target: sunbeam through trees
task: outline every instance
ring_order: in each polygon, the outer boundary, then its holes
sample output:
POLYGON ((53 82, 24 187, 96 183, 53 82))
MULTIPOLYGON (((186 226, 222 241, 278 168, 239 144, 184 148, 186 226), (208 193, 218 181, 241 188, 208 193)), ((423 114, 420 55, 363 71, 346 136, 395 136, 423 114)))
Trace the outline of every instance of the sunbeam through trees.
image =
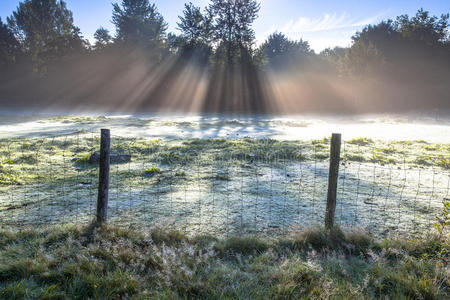
POLYGON ((291 40, 281 32, 274 32, 261 44, 256 43, 253 23, 258 17, 260 5, 256 0, 213 0, 204 8, 187 3, 177 23, 179 34, 168 32, 168 25, 156 6, 147 0, 125 0, 113 4, 111 21, 117 29, 113 37, 107 29, 100 27, 95 34, 95 42, 91 43, 83 37, 64 1, 48 0, 26 0, 22 2, 5 22, 0 19, 0 100, 3 108, 50 110, 62 109, 119 112, 161 112, 282 113, 346 113, 401 112, 450 108, 448 97, 450 90, 450 47, 448 15, 433 16, 423 9, 418 10, 415 16, 402 15, 393 20, 387 20, 375 25, 369 25, 352 37, 352 45, 347 48, 329 48, 317 54, 306 40, 291 40))

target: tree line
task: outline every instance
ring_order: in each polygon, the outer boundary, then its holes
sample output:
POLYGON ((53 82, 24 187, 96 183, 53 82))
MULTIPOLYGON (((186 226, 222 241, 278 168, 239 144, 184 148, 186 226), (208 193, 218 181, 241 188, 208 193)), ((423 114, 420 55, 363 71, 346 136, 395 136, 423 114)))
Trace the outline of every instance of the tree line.
POLYGON ((204 9, 187 2, 177 24, 179 34, 168 32, 168 25, 155 5, 146 0, 125 0, 112 4, 112 22, 116 28, 114 36, 102 26, 95 32, 95 42, 91 43, 83 36, 64 0, 23 0, 7 20, 0 20, 0 99, 3 107, 24 107, 80 109, 89 107, 107 110, 136 111, 174 110, 210 112, 361 112, 418 110, 423 109, 450 108, 450 44, 448 14, 437 17, 422 9, 418 10, 415 16, 404 15, 366 27, 352 37, 352 44, 347 48, 329 48, 319 53, 314 52, 307 41, 290 39, 281 32, 272 33, 261 45, 257 44, 252 26, 258 15, 261 5, 255 0, 211 0, 204 9))

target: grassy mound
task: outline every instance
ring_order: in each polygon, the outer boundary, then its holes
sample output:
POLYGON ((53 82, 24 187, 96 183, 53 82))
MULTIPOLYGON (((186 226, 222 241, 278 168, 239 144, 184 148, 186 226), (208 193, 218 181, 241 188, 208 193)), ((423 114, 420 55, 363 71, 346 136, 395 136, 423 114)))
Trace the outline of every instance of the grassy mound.
POLYGON ((396 299, 448 299, 450 283, 448 275, 448 241, 432 237, 418 241, 394 240, 376 241, 361 232, 326 231, 322 229, 309 229, 286 238, 236 237, 220 240, 211 236, 198 236, 188 237, 179 232, 162 228, 145 231, 105 226, 98 228, 92 227, 61 226, 38 230, 0 231, 0 298, 5 299, 172 299, 289 299, 334 298, 357 299, 377 298, 396 299))

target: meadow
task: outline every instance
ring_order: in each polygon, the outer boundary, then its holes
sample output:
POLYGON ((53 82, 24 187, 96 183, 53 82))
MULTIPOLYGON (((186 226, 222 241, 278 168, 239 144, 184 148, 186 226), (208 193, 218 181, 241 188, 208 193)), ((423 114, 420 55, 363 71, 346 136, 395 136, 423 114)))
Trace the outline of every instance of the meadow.
POLYGON ((450 299, 450 109, 449 103, 450 19, 445 1, 426 1, 431 10, 413 7, 409 0, 390 3, 388 10, 378 1, 354 4, 349 1, 294 1, 222 0, 194 1, 202 6, 175 1, 124 0, 120 1, 2 0, 0 6, 0 264, 0 299, 450 299))
MULTIPOLYGON (((322 299, 335 298, 446 299, 449 295, 448 255, 449 251, 448 231, 445 226, 436 228, 437 216, 443 217, 445 200, 449 193, 449 160, 450 146, 445 136, 439 141, 426 139, 418 128, 429 126, 424 132, 440 131, 439 124, 416 124, 415 138, 407 139, 400 130, 389 133, 403 139, 389 140, 369 133, 367 137, 351 136, 351 128, 361 126, 347 120, 338 129, 335 123, 329 126, 349 135, 342 144, 335 229, 328 231, 323 228, 329 160, 329 131, 322 121, 286 119, 236 119, 204 118, 201 123, 191 117, 156 119, 150 117, 41 116, 25 118, 3 118, 0 127, 2 138, 0 142, 0 299, 122 298, 127 299, 322 299), (99 149, 99 128, 112 129, 111 145, 112 155, 122 155, 111 166, 110 194, 107 225, 96 227, 94 223, 98 180, 98 162, 94 155, 99 149), (317 138, 310 138, 301 132, 310 128, 317 138)), ((379 127, 396 121, 399 127, 406 126, 404 121, 386 119, 368 123, 379 127)))
MULTIPOLYGON (((309 129, 313 121, 299 120, 231 119, 205 118, 200 122, 188 118, 176 120, 129 117, 97 117, 74 116, 70 117, 48 117, 17 124, 14 130, 5 131, 7 136, 0 141, 1 163, 1 221, 6 225, 65 224, 88 224, 95 213, 98 178, 98 161, 91 161, 91 156, 99 151, 99 127, 112 127, 112 154, 124 156, 125 160, 112 163, 109 211, 110 221, 119 226, 151 226, 160 222, 169 223, 187 233, 214 233, 220 235, 238 233, 286 233, 300 228, 323 223, 328 175, 329 139, 325 137, 301 140, 279 138, 295 129, 309 129), (46 131, 24 130, 39 123, 46 131), (200 131, 204 137, 196 136, 200 131)), ((349 138, 343 143, 338 188, 337 221, 342 228, 359 228, 380 236, 391 234, 419 234, 431 226, 449 194, 450 144, 431 142, 424 140, 385 140, 374 137, 349 138)))
POLYGON ((329 232, 319 228, 300 231, 285 237, 238 236, 221 239, 213 235, 197 235, 189 238, 181 232, 162 227, 146 230, 114 227, 109 225, 98 228, 91 226, 53 226, 38 230, 30 228, 20 231, 0 230, 0 299, 215 299, 430 299, 449 299, 448 240, 435 234, 419 240, 396 239, 376 240, 360 231, 343 232, 337 229, 329 232))

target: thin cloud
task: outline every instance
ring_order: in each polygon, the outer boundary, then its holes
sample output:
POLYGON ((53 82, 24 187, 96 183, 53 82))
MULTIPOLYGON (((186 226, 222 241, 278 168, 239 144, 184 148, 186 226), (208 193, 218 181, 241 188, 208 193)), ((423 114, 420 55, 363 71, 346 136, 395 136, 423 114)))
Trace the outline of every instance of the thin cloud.
POLYGON ((351 37, 355 32, 358 29, 369 24, 372 24, 379 21, 391 11, 389 9, 375 15, 360 19, 352 18, 348 13, 336 14, 326 14, 321 17, 315 18, 301 17, 296 20, 290 20, 281 26, 271 26, 271 28, 257 38, 259 44, 263 42, 269 35, 275 32, 281 32, 285 34, 290 38, 296 39, 303 38, 310 42, 311 45, 314 50, 319 51, 327 47, 340 46, 348 46, 351 42, 351 37))
MULTIPOLYGON (((359 20, 350 17, 347 13, 337 14, 325 14, 324 16, 317 18, 300 17, 299 19, 295 20, 290 20, 284 25, 279 28, 279 31, 286 33, 304 32, 302 33, 313 32, 326 31, 356 27, 359 27, 376 22, 390 11, 388 10, 372 16, 359 20)), ((272 26, 271 31, 276 30, 276 26, 272 26)))

